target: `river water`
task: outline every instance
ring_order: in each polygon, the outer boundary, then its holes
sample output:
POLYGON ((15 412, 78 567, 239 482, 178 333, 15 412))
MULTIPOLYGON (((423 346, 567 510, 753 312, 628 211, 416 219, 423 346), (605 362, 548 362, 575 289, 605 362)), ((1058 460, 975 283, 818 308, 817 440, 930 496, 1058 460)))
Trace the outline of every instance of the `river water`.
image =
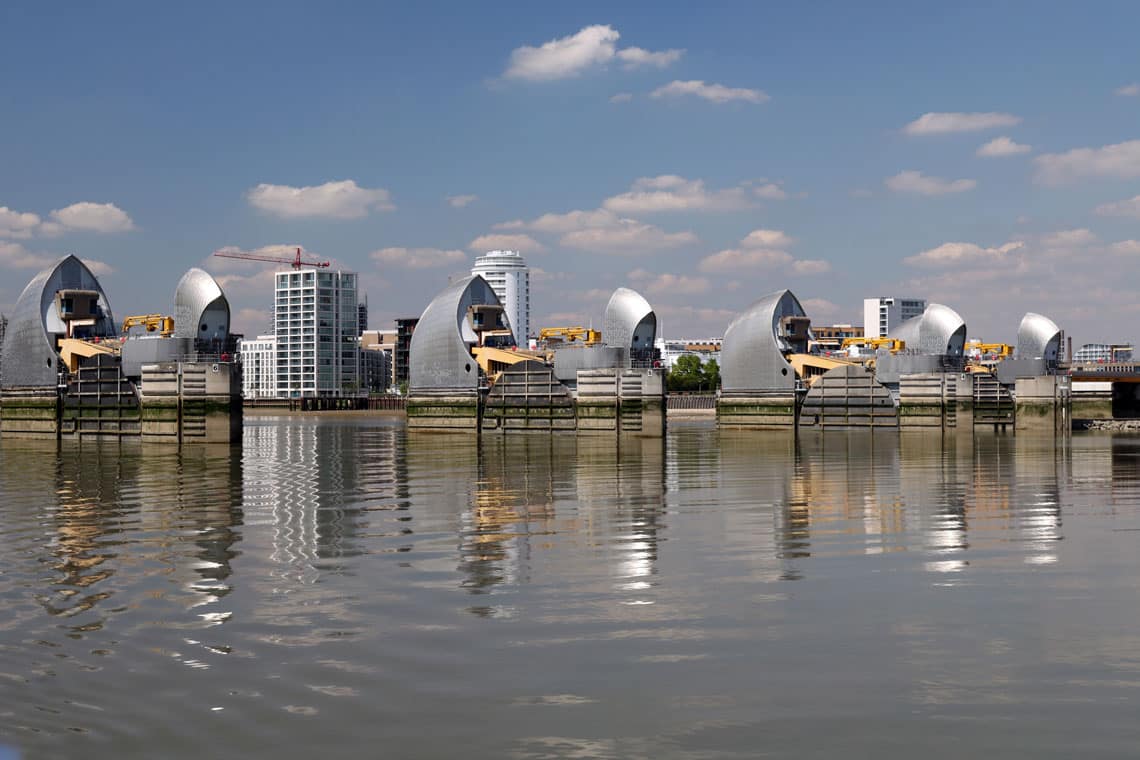
POLYGON ((992 435, 958 438, 828 434, 825 438, 717 431, 711 424, 673 424, 664 442, 536 436, 483 440, 408 433, 398 420, 363 417, 248 417, 243 446, 142 450, 136 443, 47 446, 4 439, 0 451, 0 757, 357 757, 572 758, 1135 757, 1140 742, 1140 437, 1080 433, 1067 440, 992 435))

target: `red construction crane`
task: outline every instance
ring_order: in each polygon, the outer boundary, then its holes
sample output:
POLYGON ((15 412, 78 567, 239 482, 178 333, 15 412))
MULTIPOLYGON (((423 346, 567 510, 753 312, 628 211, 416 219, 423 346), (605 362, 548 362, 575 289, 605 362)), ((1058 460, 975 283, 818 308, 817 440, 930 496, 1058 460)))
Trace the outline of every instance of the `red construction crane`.
POLYGON ((311 266, 321 268, 326 268, 330 266, 330 262, 302 261, 302 249, 298 247, 293 258, 246 253, 239 253, 220 250, 214 252, 215 256, 227 258, 268 262, 283 264, 288 264, 294 269, 299 269, 303 266, 311 266))

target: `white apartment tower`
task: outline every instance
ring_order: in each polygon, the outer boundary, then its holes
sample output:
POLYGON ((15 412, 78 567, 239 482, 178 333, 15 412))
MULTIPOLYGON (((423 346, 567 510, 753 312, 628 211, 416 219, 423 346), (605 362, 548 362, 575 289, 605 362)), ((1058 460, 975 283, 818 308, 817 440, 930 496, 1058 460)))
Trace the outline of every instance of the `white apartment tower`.
POLYGON ((276 384, 278 397, 335 397, 356 395, 360 387, 358 340, 358 294, 356 273, 305 268, 278 272, 275 278, 274 326, 276 341, 276 384))
POLYGON ((244 339, 240 341, 238 349, 242 366, 242 391, 244 399, 278 398, 276 380, 276 335, 258 335, 255 339, 244 339))
POLYGON ((530 333, 530 323, 529 270, 523 257, 518 251, 495 250, 477 258, 471 274, 480 275, 486 280, 498 297, 503 306, 516 341, 521 346, 525 346, 530 333))
POLYGON ((864 298, 864 335, 869 338, 876 337, 884 337, 902 322, 908 319, 922 315, 926 307, 926 301, 922 299, 895 297, 864 298))

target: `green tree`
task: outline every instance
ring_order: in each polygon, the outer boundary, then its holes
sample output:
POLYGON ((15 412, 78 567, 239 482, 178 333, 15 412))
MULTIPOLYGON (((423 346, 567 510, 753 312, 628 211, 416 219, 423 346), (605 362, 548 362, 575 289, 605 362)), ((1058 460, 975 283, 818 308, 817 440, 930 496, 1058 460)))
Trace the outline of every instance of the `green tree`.
POLYGON ((678 357, 666 378, 667 387, 669 391, 693 391, 698 390, 707 385, 708 381, 702 368, 700 358, 690 353, 678 357))
POLYGON ((714 391, 720 386, 720 373, 718 364, 715 359, 711 359, 703 366, 703 373, 705 381, 705 390, 714 391))

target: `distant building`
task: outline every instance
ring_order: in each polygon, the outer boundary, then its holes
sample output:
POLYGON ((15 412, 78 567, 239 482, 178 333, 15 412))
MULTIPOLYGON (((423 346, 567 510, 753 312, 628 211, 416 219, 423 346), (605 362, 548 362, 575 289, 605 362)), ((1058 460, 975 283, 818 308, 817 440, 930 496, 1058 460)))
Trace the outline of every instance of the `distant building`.
POLYGON ((864 321, 863 328, 865 337, 884 337, 902 322, 922 315, 926 307, 926 301, 922 299, 899 297, 877 297, 864 299, 864 321))
POLYGON ((304 268, 276 272, 275 283, 276 388, 280 397, 335 397, 356 395, 360 386, 358 331, 357 273, 304 268))
POLYGON ((395 385, 397 389, 403 384, 408 383, 409 373, 409 362, 411 338, 419 319, 418 317, 396 318, 396 339, 393 372, 395 385))
POLYGON ((815 344, 820 352, 833 352, 841 349, 843 340, 849 338, 864 338, 864 327, 845 324, 840 325, 822 326, 813 325, 811 329, 815 339, 815 344))
POLYGON ((368 309, 367 296, 365 296, 363 301, 358 304, 358 326, 357 335, 363 335, 368 329, 368 309))
POLYGON ((362 345, 360 352, 361 380, 361 388, 368 393, 383 393, 389 389, 391 378, 391 354, 383 350, 376 348, 365 349, 362 345))
POLYGON ((0 352, 2 352, 2 348, 7 328, 8 320, 6 316, 0 313, 0 352))
POLYGON ((516 341, 519 345, 526 346, 531 333, 530 326, 529 268, 521 254, 515 251, 495 250, 478 257, 471 271, 472 275, 481 275, 487 282, 498 297, 505 311, 516 341))
POLYGON ((395 373, 395 357, 397 338, 397 329, 389 330, 366 330, 361 335, 360 345, 362 352, 381 352, 385 357, 384 362, 387 373, 382 390, 390 390, 397 385, 395 373))
POLYGON ((277 379, 277 341, 275 335, 260 335, 253 339, 240 341, 238 349, 242 367, 242 394, 244 399, 257 399, 278 398, 277 379))
POLYGON ((1133 344, 1114 344, 1090 343, 1082 346, 1076 351, 1073 357, 1073 363, 1102 363, 1131 362, 1133 358, 1133 344))

